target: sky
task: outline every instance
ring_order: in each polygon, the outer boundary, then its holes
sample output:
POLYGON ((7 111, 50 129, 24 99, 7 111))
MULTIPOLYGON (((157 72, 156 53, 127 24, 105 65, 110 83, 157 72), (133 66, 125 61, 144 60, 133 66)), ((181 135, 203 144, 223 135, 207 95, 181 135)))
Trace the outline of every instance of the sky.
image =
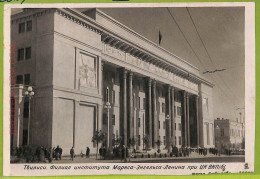
POLYGON ((213 91, 214 118, 227 118, 233 120, 240 117, 240 111, 243 119, 244 109, 236 109, 239 108, 244 108, 245 92, 245 63, 244 30, 245 26, 244 19, 244 7, 189 7, 188 9, 184 7, 168 8, 163 8, 100 8, 100 10, 152 41, 158 44, 159 34, 159 29, 162 35, 161 46, 171 52, 199 68, 201 76, 209 80, 214 84, 213 91), (227 70, 210 74, 203 74, 204 71, 227 68, 227 70))

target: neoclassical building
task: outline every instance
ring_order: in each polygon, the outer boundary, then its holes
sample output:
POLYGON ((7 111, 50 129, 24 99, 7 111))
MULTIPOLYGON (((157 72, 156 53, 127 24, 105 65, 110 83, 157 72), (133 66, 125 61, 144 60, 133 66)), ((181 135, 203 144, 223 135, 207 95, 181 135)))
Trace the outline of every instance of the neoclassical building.
POLYGON ((125 145, 129 145, 129 139, 135 139, 134 147, 141 152, 146 147, 150 150, 157 149, 167 149, 174 145, 178 147, 203 147, 207 148, 214 147, 214 131, 212 83, 199 76, 199 69, 159 46, 97 9, 92 9, 82 12, 72 9, 25 9, 20 13, 11 16, 11 43, 16 44, 17 52, 16 75, 16 86, 12 88, 12 96, 11 100, 15 101, 15 124, 16 134, 11 137, 11 147, 24 145, 52 147, 59 145, 63 148, 64 154, 68 154, 70 148, 74 145, 76 153, 85 152, 86 146, 90 147, 91 153, 96 151, 92 138, 95 132, 101 130, 106 134, 106 145, 111 149, 114 144, 113 139, 121 139, 125 145), (32 86, 35 95, 29 100, 27 93, 28 86, 32 86), (144 144, 144 137, 148 141, 147 145, 144 144), (160 140, 162 145, 157 146, 160 140))

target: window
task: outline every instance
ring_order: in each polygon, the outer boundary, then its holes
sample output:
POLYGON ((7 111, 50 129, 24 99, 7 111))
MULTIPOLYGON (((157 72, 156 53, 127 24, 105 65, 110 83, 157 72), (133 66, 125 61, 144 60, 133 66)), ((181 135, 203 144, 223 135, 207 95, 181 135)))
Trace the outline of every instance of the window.
POLYGON ((165 103, 162 103, 162 113, 165 113, 165 103))
POLYGON ((115 90, 113 90, 112 93, 112 104, 115 104, 115 90))
POLYGON ((115 125, 115 115, 112 115, 112 125, 115 125))
POLYGON ((138 136, 138 146, 142 145, 141 144, 141 138, 139 134, 138 136))
POLYGON ((143 98, 143 109, 147 108, 146 107, 146 100, 147 99, 143 98))
POLYGON ((105 112, 103 115, 103 124, 106 125, 107 123, 107 114, 105 112))
POLYGON ((140 98, 141 97, 137 96, 137 109, 140 109, 140 98))
POLYGON ((140 118, 138 118, 138 126, 140 129, 141 123, 140 118))
POLYGON ((176 129, 176 122, 175 124, 175 131, 176 129))
POLYGON ((27 32, 32 31, 32 21, 30 20, 31 21, 27 21, 26 24, 26 30, 27 32))
POLYGON ((19 33, 24 33, 25 31, 25 23, 20 23, 19 26, 19 33))
POLYGON ((160 114, 161 111, 160 110, 160 102, 158 102, 157 106, 159 107, 157 108, 160 114))
POLYGON ((161 92, 161 96, 164 97, 165 97, 164 89, 162 89, 161 92))
POLYGON ((167 122, 163 121, 163 129, 166 129, 166 123, 167 122))
POLYGON ((180 140, 182 140, 180 135, 179 137, 179 145, 182 145, 182 141, 180 140))
POLYGON ((176 140, 176 136, 175 135, 175 140, 174 144, 176 147, 177 141, 176 140))
POLYGON ((158 129, 160 129, 160 121, 158 121, 158 129))
POLYGON ((181 123, 178 123, 179 132, 180 131, 182 130, 182 126, 181 123))
POLYGON ((166 136, 163 136, 163 142, 165 146, 166 144, 166 136))
POLYGON ((207 113, 208 111, 208 98, 203 98, 203 108, 204 108, 207 113))
POLYGON ((24 77, 24 84, 26 85, 30 85, 30 74, 25 74, 24 77))
POLYGON ((23 84, 23 75, 18 75, 16 79, 16 84, 23 84))
POLYGON ((29 101, 27 97, 25 101, 24 102, 23 116, 24 118, 28 118, 29 116, 29 101))
POLYGON ((106 102, 110 101, 109 100, 109 87, 107 87, 106 90, 106 102))
POLYGON ((31 57, 31 47, 27 47, 25 50, 25 57, 26 59, 30 59, 31 57))
POLYGON ((221 129, 221 137, 224 137, 224 129, 221 129))
POLYGON ((17 55, 18 61, 20 61, 24 60, 24 49, 22 48, 20 49, 18 49, 18 57, 17 55))
POLYGON ((181 116, 181 107, 177 106, 177 115, 180 116, 181 116))

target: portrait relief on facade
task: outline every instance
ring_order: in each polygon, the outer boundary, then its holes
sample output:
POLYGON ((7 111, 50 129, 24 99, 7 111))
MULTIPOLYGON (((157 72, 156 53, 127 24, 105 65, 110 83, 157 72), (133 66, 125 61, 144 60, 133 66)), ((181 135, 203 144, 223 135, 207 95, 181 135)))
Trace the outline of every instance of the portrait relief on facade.
POLYGON ((96 88, 97 86, 97 75, 96 60, 95 58, 85 54, 81 53, 80 52, 79 65, 79 87, 96 88))

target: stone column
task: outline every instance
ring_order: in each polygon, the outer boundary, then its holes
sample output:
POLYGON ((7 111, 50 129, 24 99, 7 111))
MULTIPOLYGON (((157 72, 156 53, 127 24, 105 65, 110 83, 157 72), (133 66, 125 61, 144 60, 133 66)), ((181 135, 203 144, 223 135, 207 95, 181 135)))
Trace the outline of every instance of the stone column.
POLYGON ((187 137, 186 122, 186 93, 184 90, 183 93, 182 107, 183 111, 182 109, 182 118, 181 122, 182 128, 182 146, 185 147, 187 146, 187 137))
POLYGON ((166 100, 165 98, 166 102, 166 114, 165 114, 166 116, 169 115, 169 119, 167 119, 166 124, 166 145, 168 146, 166 146, 168 149, 169 150, 171 146, 171 89, 170 85, 167 85, 166 88, 166 100))
POLYGON ((120 103, 120 123, 121 121, 120 130, 120 134, 123 139, 123 143, 126 147, 127 145, 127 72, 123 67, 121 70, 121 75, 120 92, 120 98, 121 96, 120 103))
POLYGON ((196 115, 197 129, 197 147, 199 148, 200 141, 199 136, 199 129, 200 131, 199 124, 199 107, 198 109, 199 105, 198 107, 199 101, 198 102, 199 98, 196 94, 195 101, 196 99, 196 115))
POLYGON ((152 104, 152 99, 151 84, 152 82, 150 78, 145 79, 147 80, 147 84, 146 97, 146 135, 149 135, 148 149, 151 149, 152 145, 152 106, 151 102, 152 104))
POLYGON ((174 114, 175 109, 174 111, 175 105, 175 98, 174 87, 172 87, 171 90, 171 141, 174 146, 175 146, 175 132, 176 134, 175 127, 175 112, 174 114))
POLYGON ((186 110, 187 110, 186 122, 187 132, 186 131, 187 135, 187 147, 190 147, 190 128, 189 113, 189 93, 187 93, 186 96, 187 102, 187 106, 186 110))
POLYGON ((157 99, 156 86, 156 82, 154 79, 152 86, 152 106, 153 114, 152 118, 153 123, 152 128, 153 126, 152 135, 153 133, 152 139, 153 137, 153 144, 152 142, 153 147, 157 147, 158 135, 159 131, 158 130, 158 125, 157 110, 157 99))
POLYGON ((128 114, 127 129, 127 133, 128 139, 126 140, 132 139, 133 135, 133 84, 132 86, 133 73, 131 72, 129 72, 128 77, 128 112, 127 110, 128 114))

